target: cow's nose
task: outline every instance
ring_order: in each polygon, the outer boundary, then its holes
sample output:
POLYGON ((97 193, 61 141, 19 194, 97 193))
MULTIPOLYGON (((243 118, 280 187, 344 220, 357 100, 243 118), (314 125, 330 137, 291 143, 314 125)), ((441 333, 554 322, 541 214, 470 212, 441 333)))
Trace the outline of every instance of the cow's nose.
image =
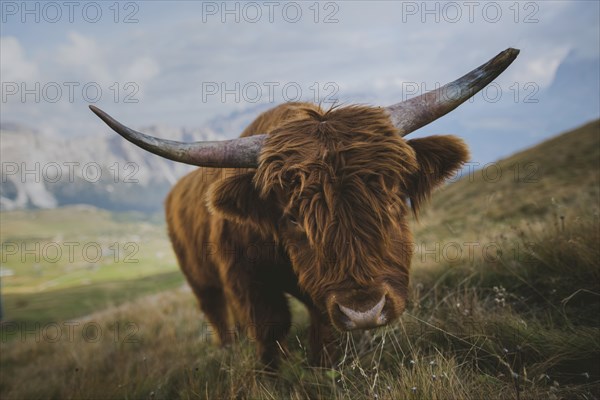
POLYGON ((358 310, 347 307, 338 302, 337 305, 345 318, 343 322, 348 330, 357 329, 368 329, 383 325, 387 322, 385 313, 382 312, 386 301, 386 297, 385 295, 372 307, 365 310, 358 310))

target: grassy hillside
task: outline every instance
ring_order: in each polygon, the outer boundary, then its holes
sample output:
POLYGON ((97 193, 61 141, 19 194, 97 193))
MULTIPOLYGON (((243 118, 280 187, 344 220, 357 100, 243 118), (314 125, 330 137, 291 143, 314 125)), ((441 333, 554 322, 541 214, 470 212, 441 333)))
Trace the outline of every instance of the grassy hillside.
POLYGON ((425 209, 415 230, 422 238, 432 232, 437 240, 458 236, 466 239, 480 236, 487 230, 494 231, 524 222, 532 223, 557 219, 561 226, 577 218, 597 216, 600 198, 600 159, 599 155, 600 141, 600 121, 594 121, 572 131, 562 134, 539 145, 500 161, 484 165, 473 161, 472 166, 458 175, 461 179, 441 189, 433 196, 430 206, 425 209))
POLYGON ((223 350, 211 345, 212 330, 200 316, 192 293, 182 288, 146 297, 92 314, 69 325, 63 323, 37 338, 18 338, 4 325, 0 359, 0 395, 4 398, 250 398, 273 399, 287 398, 452 399, 600 399, 600 244, 599 203, 600 121, 593 122, 500 162, 494 168, 503 170, 501 179, 478 172, 438 191, 418 223, 414 224, 417 251, 413 263, 410 304, 400 321, 386 328, 343 337, 340 344, 346 353, 337 369, 310 368, 306 361, 307 317, 304 308, 293 302, 294 316, 292 332, 287 343, 290 352, 277 375, 263 371, 254 356, 251 337, 223 350))
POLYGON ((144 221, 147 217, 133 213, 112 213, 90 207, 66 207, 61 209, 7 212, 1 213, 0 243, 2 282, 2 299, 4 319, 25 327, 84 316, 93 311, 131 300, 141 295, 179 286, 184 281, 175 263, 170 244, 166 239, 164 223, 150 223, 144 221))

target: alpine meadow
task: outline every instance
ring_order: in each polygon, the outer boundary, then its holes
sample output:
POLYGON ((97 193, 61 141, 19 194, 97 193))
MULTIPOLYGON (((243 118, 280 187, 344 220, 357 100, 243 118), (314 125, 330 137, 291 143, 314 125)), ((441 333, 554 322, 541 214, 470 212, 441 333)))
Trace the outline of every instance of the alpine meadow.
POLYGON ((600 400, 600 1, 280 0, 25 1, 0 1, 0 399, 405 400, 600 400))
MULTIPOLYGON (((69 274, 72 279, 58 278, 57 288, 40 292, 40 273, 24 264, 13 279, 3 277, 5 312, 19 311, 20 316, 2 324, 2 398, 249 398, 482 399, 592 399, 600 396, 600 302, 599 199, 600 121, 595 121, 482 169, 464 170, 457 180, 439 189, 418 220, 411 220, 416 240, 407 310, 395 324, 369 331, 345 334, 340 342, 344 353, 336 369, 310 366, 307 355, 308 315, 301 303, 292 300, 293 320, 286 353, 277 373, 263 369, 255 355, 252 336, 240 331, 237 340, 224 350, 214 345, 216 333, 199 314, 195 298, 177 271, 161 219, 149 224, 132 215, 128 219, 79 208, 38 211, 33 219, 18 211, 3 215, 2 242, 18 227, 23 242, 57 233, 68 237, 81 234, 71 221, 96 217, 95 230, 110 239, 142 233, 152 242, 139 253, 164 252, 159 263, 148 260, 144 269, 133 263, 126 278, 111 278, 111 257, 95 272, 83 264, 69 274), (40 338, 22 324, 48 323, 49 310, 60 310, 61 319, 40 338)), ((8 258, 6 265, 13 266, 18 260, 8 258)))

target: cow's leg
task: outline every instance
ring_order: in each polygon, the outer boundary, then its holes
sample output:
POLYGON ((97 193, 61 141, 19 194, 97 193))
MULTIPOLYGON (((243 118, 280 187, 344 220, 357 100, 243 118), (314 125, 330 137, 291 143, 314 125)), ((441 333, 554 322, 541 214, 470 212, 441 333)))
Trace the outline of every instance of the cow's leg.
POLYGON ((274 281, 264 274, 253 273, 253 266, 236 266, 235 273, 229 273, 226 286, 226 293, 241 329, 241 333, 257 343, 258 354, 262 361, 270 368, 276 368, 281 351, 286 349, 285 341, 291 325, 291 316, 287 300, 281 287, 274 281))
POLYGON ((228 306, 223 291, 222 284, 218 272, 217 265, 210 261, 204 253, 198 254, 188 252, 192 245, 178 238, 176 232, 169 228, 169 235, 177 258, 181 269, 184 274, 198 301, 201 310, 217 333, 219 344, 223 346, 231 342, 232 338, 232 333, 230 330, 228 306))
POLYGON ((311 321, 309 340, 309 361, 311 365, 325 367, 332 367, 338 360, 340 356, 339 341, 339 334, 328 320, 327 316, 314 309, 309 309, 311 321))
POLYGON ((187 268, 186 264, 180 264, 185 275, 198 301, 201 310, 211 325, 217 332, 218 341, 221 346, 225 346, 231 342, 234 334, 230 328, 230 321, 228 304, 219 278, 217 274, 212 272, 216 268, 212 265, 206 262, 203 269, 194 266, 191 268, 187 268))
POLYGON ((198 286, 193 286, 193 290, 198 299, 200 308, 212 326, 217 332, 218 339, 221 346, 225 346, 231 342, 233 338, 234 332, 230 329, 228 308, 222 287, 198 286))
POLYGON ((254 332, 256 336, 258 348, 258 353, 262 361, 265 365, 276 368, 281 354, 287 351, 286 339, 290 329, 291 323, 291 317, 287 299, 282 292, 275 292, 265 296, 261 296, 251 313, 253 313, 252 319, 255 326, 254 332))

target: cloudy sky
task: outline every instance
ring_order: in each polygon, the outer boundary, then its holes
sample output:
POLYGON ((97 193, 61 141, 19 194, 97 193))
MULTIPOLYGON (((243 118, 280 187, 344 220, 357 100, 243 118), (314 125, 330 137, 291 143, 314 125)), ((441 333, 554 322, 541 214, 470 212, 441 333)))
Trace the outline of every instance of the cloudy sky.
MULTIPOLYGON (((598 63, 600 49, 599 1, 450 2, 374 1, 300 2, 180 2, 176 1, 128 2, 35 2, 5 1, 1 3, 1 40, 2 122, 22 124, 50 134, 72 136, 97 133, 105 129, 85 107, 93 102, 133 126, 164 124, 176 127, 198 127, 221 116, 295 99, 326 102, 389 104, 455 79, 509 47, 522 49, 519 58, 496 82, 496 86, 418 134, 460 129, 468 141, 475 131, 507 132, 502 146, 484 145, 473 139, 481 157, 498 157, 568 128, 598 117, 597 81, 582 82, 583 76, 572 76, 565 87, 591 87, 591 98, 569 99, 569 104, 582 101, 577 113, 561 119, 565 126, 547 122, 556 107, 556 91, 551 91, 561 64, 590 71, 598 63)), ((237 136, 240 132, 228 132, 227 136, 237 136)))

